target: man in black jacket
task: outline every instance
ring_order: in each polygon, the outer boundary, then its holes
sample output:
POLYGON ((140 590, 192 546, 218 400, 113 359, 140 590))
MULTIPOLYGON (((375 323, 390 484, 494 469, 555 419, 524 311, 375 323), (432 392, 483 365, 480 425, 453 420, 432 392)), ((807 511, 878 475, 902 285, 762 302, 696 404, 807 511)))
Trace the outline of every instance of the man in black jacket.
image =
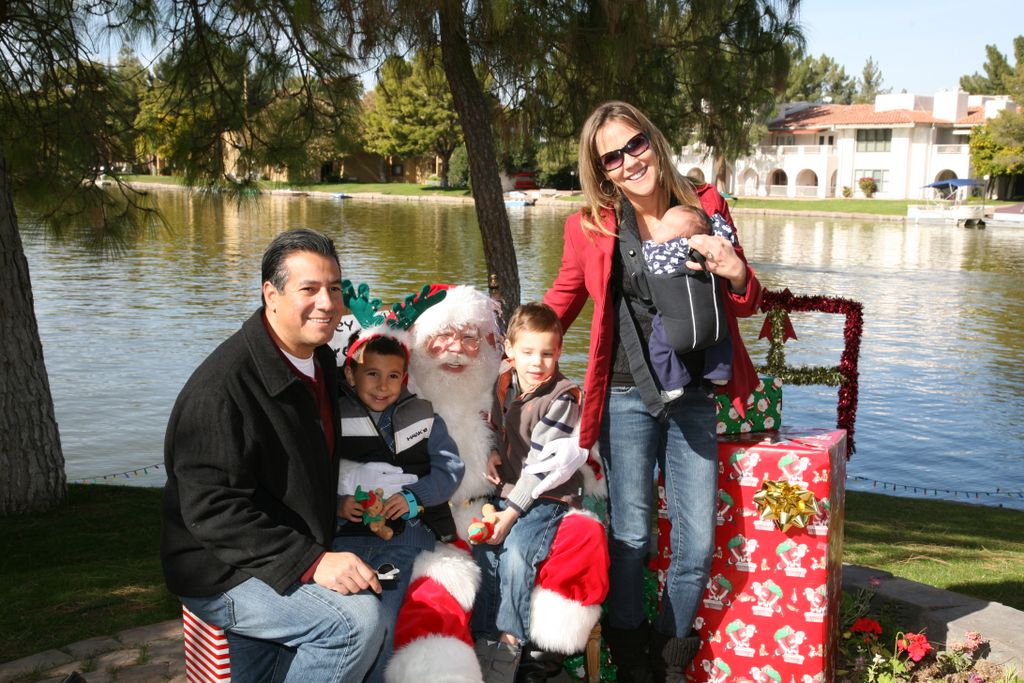
POLYGON ((338 477, 338 377, 334 355, 327 345, 343 311, 339 263, 332 240, 311 230, 293 230, 277 236, 262 256, 263 306, 201 364, 182 390, 172 411, 165 441, 166 484, 162 512, 161 556, 167 585, 194 614, 228 632, 232 680, 283 680, 326 682, 361 681, 380 649, 384 634, 376 572, 351 552, 329 552, 335 528, 335 490, 338 477))

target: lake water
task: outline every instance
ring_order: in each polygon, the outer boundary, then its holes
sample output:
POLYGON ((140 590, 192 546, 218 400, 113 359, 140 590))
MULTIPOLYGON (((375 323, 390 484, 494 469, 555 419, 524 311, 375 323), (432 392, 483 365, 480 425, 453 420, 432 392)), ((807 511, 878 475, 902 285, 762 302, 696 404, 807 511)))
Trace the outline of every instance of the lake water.
MULTIPOLYGON (((23 237, 31 269, 36 309, 70 479, 160 487, 163 431, 176 394, 197 364, 259 305, 259 256, 273 235, 288 227, 318 227, 333 236, 338 244, 345 277, 370 284, 375 295, 390 303, 427 282, 443 281, 485 285, 487 274, 472 206, 269 196, 243 206, 169 190, 156 195, 173 229, 143 236, 120 258, 108 259, 75 246, 51 244, 24 218, 23 237)), ((849 464, 849 489, 934 496, 1024 509, 1024 422, 1017 413, 1024 400, 1024 348, 1020 322, 1024 317, 1024 229, 994 227, 972 231, 946 225, 738 214, 740 240, 765 287, 854 299, 865 304, 855 454, 849 464)), ((540 298, 556 273, 561 253, 561 226, 571 207, 510 209, 525 300, 540 298)), ((793 314, 798 339, 786 343, 787 362, 797 365, 836 365, 843 346, 842 315, 793 314)), ((836 388, 787 386, 784 390, 784 425, 827 428, 835 424, 836 388)), ((586 360, 589 306, 569 334, 562 368, 581 381, 586 360)), ((756 339, 764 316, 743 321, 742 332, 755 363, 763 362, 767 344, 756 339)))

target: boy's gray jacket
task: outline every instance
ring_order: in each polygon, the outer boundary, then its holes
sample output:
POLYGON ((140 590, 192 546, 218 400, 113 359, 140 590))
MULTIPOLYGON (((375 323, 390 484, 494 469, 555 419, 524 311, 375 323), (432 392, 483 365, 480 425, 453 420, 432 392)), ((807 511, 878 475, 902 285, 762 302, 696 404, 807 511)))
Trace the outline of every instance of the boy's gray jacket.
MULTIPOLYGON (((410 393, 405 387, 393 408, 391 419, 395 449, 392 453, 366 408, 356 397, 347 385, 341 385, 339 407, 342 433, 340 449, 343 458, 357 462, 387 462, 421 478, 429 474, 431 470, 429 439, 437 417, 430 402, 410 393)), ((450 541, 456 537, 455 524, 448 502, 426 507, 419 515, 439 540, 450 541)), ((373 534, 363 525, 346 524, 339 527, 338 534, 373 534)), ((402 520, 390 520, 386 523, 399 533, 404 526, 402 520)))
MULTIPOLYGON (((163 500, 161 558, 168 588, 177 595, 200 597, 221 593, 254 575, 282 594, 330 547, 335 527, 338 456, 328 452, 317 404, 312 392, 287 364, 264 326, 261 308, 203 362, 184 386, 172 411, 165 439, 166 483, 163 500)), ((331 406, 337 405, 338 375, 333 351, 325 345, 315 350, 331 406)), ((340 433, 337 414, 333 415, 335 435, 340 433)))

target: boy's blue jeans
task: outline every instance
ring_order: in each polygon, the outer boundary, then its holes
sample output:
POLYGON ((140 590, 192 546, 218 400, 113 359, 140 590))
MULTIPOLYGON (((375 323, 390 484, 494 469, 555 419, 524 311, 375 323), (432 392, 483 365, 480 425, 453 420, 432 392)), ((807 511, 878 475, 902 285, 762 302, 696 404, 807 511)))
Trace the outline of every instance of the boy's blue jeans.
POLYGON ((226 631, 228 639, 232 682, 282 681, 340 683, 361 680, 376 659, 385 635, 380 598, 371 592, 343 595, 316 584, 295 584, 282 596, 259 579, 251 578, 221 594, 203 598, 181 597, 182 602, 201 619, 226 631))
POLYGON ((382 623, 387 630, 380 653, 370 669, 365 679, 365 683, 382 683, 384 672, 393 651, 393 642, 396 620, 407 589, 410 583, 414 562, 421 550, 415 546, 388 542, 376 536, 336 536, 333 543, 332 551, 345 551, 354 553, 375 569, 385 563, 391 563, 399 569, 398 580, 381 583, 383 590, 379 597, 382 609, 382 623))
POLYGON ((614 628, 635 629, 645 620, 642 589, 654 508, 654 473, 656 463, 664 473, 666 503, 672 527, 671 538, 672 555, 662 599, 662 610, 654 626, 664 635, 685 637, 689 632, 707 582, 713 549, 717 490, 717 443, 714 401, 703 391, 690 389, 667 406, 667 414, 659 419, 650 416, 636 387, 610 387, 600 439, 600 451, 605 462, 609 493, 609 513, 610 589, 606 604, 609 624, 614 628))
MULTIPOLYGON (((481 569, 481 586, 476 600, 472 617, 472 628, 475 637, 496 640, 504 632, 516 637, 521 643, 527 641, 530 621, 530 600, 536 578, 538 565, 547 558, 556 531, 562 518, 568 510, 568 505, 559 501, 539 499, 515 523, 501 545, 480 544, 473 547, 474 556, 481 569)), ((500 509, 507 507, 504 500, 495 504, 500 509)))

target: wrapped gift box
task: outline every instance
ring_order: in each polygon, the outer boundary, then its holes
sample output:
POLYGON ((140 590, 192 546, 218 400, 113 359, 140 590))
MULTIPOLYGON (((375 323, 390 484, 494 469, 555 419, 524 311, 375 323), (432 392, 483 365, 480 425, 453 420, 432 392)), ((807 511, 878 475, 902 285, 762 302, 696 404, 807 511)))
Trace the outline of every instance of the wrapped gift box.
POLYGON ((727 394, 716 394, 717 410, 717 434, 740 434, 752 432, 772 431, 778 429, 781 424, 782 408, 782 387, 783 383, 781 379, 763 375, 758 384, 746 400, 745 415, 741 416, 731 403, 727 394))
POLYGON ((695 622, 705 644, 694 660, 693 680, 720 683, 748 681, 814 683, 833 680, 841 591, 841 561, 846 453, 846 431, 799 431, 787 429, 777 434, 722 437, 719 442, 719 500, 715 550, 708 586, 695 622), (820 512, 807 518, 806 528, 793 525, 784 533, 774 521, 762 519, 754 498, 766 481, 784 482, 814 494, 820 512))

